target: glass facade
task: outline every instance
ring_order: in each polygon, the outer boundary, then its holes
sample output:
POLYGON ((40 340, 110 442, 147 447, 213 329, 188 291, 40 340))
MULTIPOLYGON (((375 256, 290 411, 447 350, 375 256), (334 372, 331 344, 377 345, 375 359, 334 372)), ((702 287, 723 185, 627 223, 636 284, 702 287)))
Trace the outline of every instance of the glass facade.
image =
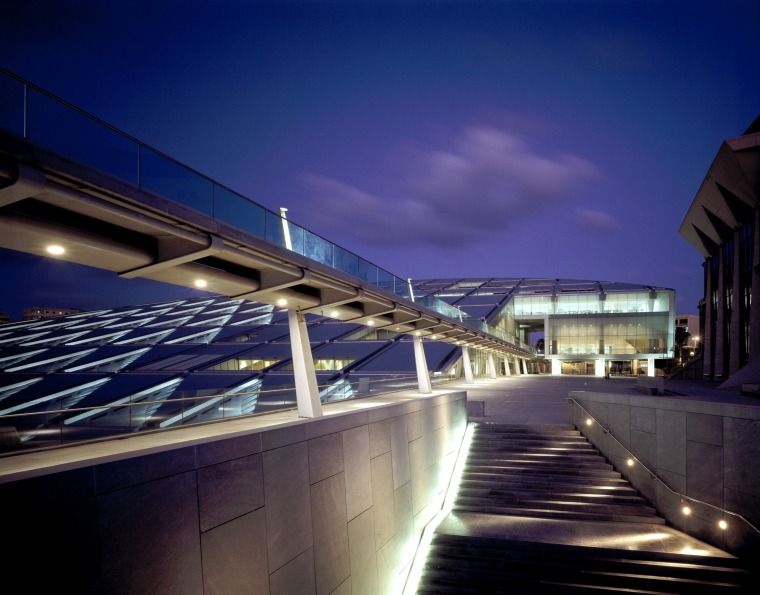
POLYGON ((521 343, 529 341, 529 335, 541 335, 544 340, 544 358, 559 362, 551 370, 556 374, 589 374, 612 373, 613 369, 621 374, 655 373, 654 360, 671 359, 674 353, 675 317, 675 295, 673 290, 626 283, 560 279, 441 279, 420 281, 415 284, 415 292, 446 300, 471 315, 479 317, 494 328, 521 343))

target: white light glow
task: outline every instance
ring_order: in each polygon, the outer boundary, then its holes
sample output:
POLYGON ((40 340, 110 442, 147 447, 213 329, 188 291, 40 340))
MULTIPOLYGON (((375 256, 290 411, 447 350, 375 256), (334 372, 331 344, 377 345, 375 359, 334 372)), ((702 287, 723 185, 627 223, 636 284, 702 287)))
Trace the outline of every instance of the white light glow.
POLYGON ((288 302, 287 301, 287 300, 282 298, 277 300, 277 305, 281 307, 286 306, 288 302))
POLYGON ((196 279, 194 283, 196 287, 201 288, 205 288, 207 285, 207 281, 203 279, 196 279))
POLYGON ((728 525, 726 521, 724 520, 720 520, 718 524, 719 528, 722 530, 726 530, 728 527, 728 525))
POLYGON ((367 323, 368 326, 374 326, 375 322, 373 320, 369 320, 367 323))
POLYGON ((682 509, 682 513, 686 516, 690 515, 691 514, 691 510, 689 506, 683 506, 682 509))
POLYGON ((338 316, 338 311, 334 310, 330 312, 330 317, 335 318, 339 317, 338 316))
POLYGON ((49 245, 46 249, 49 254, 54 255, 59 255, 64 254, 65 250, 62 246, 58 245, 49 245))
POLYGON ((593 422, 591 418, 587 418, 586 423, 587 426, 591 426, 593 422))
POLYGON ((634 460, 630 458, 626 461, 627 466, 632 467, 634 464, 634 460))

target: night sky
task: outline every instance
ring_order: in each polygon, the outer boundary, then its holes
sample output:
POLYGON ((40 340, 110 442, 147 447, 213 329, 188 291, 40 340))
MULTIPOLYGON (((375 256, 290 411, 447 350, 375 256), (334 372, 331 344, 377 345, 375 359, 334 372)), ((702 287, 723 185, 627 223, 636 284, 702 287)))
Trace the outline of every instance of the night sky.
MULTIPOLYGON (((674 1, 568 0, 460 1, 215 1, 4 0, 0 25, 0 65, 275 211, 285 205, 290 219, 402 277, 555 277, 634 282, 675 288, 678 314, 694 313, 702 293, 701 256, 677 231, 723 139, 739 136, 760 113, 760 8, 757 0, 674 1)), ((203 293, 137 280, 120 280, 113 274, 0 249, 0 308, 18 321, 22 307, 36 305, 90 309, 199 295, 203 293)))

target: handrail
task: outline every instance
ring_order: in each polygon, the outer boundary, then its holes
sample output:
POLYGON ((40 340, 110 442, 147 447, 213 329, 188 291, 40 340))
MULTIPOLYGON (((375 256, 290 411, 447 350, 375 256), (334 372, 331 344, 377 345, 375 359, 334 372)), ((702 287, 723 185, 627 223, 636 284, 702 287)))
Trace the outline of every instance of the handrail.
POLYGON ((591 414, 574 398, 568 396, 568 401, 572 402, 578 407, 594 422, 627 453, 634 460, 650 474, 651 479, 658 481, 670 492, 682 500, 685 500, 708 507, 720 512, 737 518, 743 522, 760 536, 760 530, 746 518, 740 514, 723 508, 718 506, 684 494, 673 489, 661 478, 637 457, 611 433, 611 431, 600 422, 591 414))
MULTIPOLYGON (((143 175, 145 160, 149 163, 152 154, 187 173, 197 180, 208 184, 210 193, 197 199, 185 200, 173 195, 169 197, 196 210, 200 208, 215 221, 225 223, 216 213, 225 205, 224 194, 228 193, 230 199, 240 200, 258 210, 256 214, 262 220, 254 220, 257 230, 243 224, 242 229, 266 241, 285 248, 335 269, 357 277, 377 287, 389 291, 402 299, 414 301, 407 281, 377 265, 309 230, 285 218, 281 214, 260 204, 186 165, 115 127, 0 66, 0 73, 23 85, 23 106, 21 128, 24 140, 30 140, 29 129, 30 115, 28 90, 32 90, 125 139, 136 146, 136 180, 132 180, 141 188, 150 191, 158 191, 143 175), (286 224, 292 239, 290 243, 279 237, 284 228, 286 224), (196 200, 201 201, 205 206, 199 207, 196 200)), ((502 340, 530 353, 535 353, 534 349, 514 339, 507 338, 504 333, 439 298, 427 298, 425 306, 464 325, 502 340)), ((119 161, 119 173, 109 172, 121 177, 126 163, 119 161)), ((103 168, 102 163, 94 163, 90 160, 82 162, 99 169, 103 168)), ((249 214, 244 213, 236 219, 236 227, 249 214)), ((86 159, 81 156, 69 155, 78 160, 86 159)))

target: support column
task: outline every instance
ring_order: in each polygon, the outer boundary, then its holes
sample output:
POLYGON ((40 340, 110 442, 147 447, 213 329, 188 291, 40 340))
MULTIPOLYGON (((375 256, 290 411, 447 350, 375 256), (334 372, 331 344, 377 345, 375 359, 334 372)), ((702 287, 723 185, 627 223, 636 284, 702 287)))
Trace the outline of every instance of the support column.
POLYGON ((510 367, 509 357, 508 356, 504 356, 503 360, 504 360, 505 374, 508 378, 512 375, 510 367))
POLYGON ((711 260, 718 256, 713 256, 705 261, 705 296, 704 327, 702 331, 703 353, 702 351, 703 365, 703 377, 706 381, 712 379, 712 360, 713 332, 712 334, 713 320, 712 293, 713 293, 711 269, 711 260))
POLYGON ((521 360, 519 357, 515 356, 515 374, 516 376, 520 376, 522 375, 521 364, 521 360))
POLYGON ((602 357, 595 360, 595 377, 601 377, 605 376, 605 361, 602 357))
POLYGON ((467 346, 461 346, 462 352, 462 360, 465 378, 465 384, 474 384, 474 381, 472 369, 470 361, 469 352, 467 346))
POLYGON ((492 352, 488 352, 487 357, 488 376, 492 379, 497 379, 497 373, 495 365, 494 357, 492 352))
POLYGON ((414 351, 419 391, 422 394, 428 394, 432 393, 432 387, 423 346, 421 337, 414 335, 413 337, 414 351))
POLYGON ((725 284, 724 280, 725 270, 723 259, 723 249, 721 245, 714 257, 719 259, 717 287, 718 294, 716 318, 716 327, 713 344, 714 356, 714 364, 712 381, 724 380, 724 355, 725 321, 726 306, 725 293, 725 284))
POLYGON ((551 375, 556 376, 562 375, 561 374, 561 362, 559 359, 553 358, 549 361, 551 361, 551 375))
MULTIPOLYGON (((760 355, 760 210, 756 209, 754 216, 753 257, 753 261, 751 287, 751 297, 749 317, 750 322, 749 353, 749 359, 751 360, 760 355)), ((704 342, 704 333, 702 338, 704 342)))
POLYGON ((734 232, 733 238, 734 246, 734 252, 732 266, 733 271, 732 282, 732 299, 731 310, 729 350, 729 362, 728 377, 734 375, 741 368, 741 353, 742 349, 741 340, 741 331, 742 307, 740 255, 741 251, 739 227, 734 232))
POLYGON ((651 356, 650 356, 648 357, 647 358, 647 376, 654 377, 655 375, 655 358, 651 356))
POLYGON ((323 414, 308 333, 303 314, 298 310, 288 309, 288 320, 296 394, 298 413, 299 417, 321 417, 323 414))

